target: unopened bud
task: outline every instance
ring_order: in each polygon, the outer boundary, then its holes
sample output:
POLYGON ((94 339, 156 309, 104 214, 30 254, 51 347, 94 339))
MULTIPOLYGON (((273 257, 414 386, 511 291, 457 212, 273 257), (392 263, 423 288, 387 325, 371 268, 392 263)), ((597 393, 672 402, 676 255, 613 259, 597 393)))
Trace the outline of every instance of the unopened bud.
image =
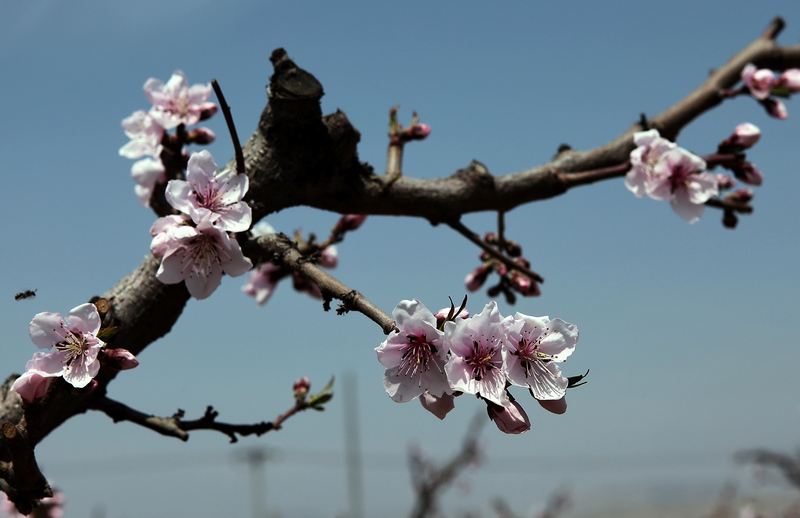
POLYGON ((310 381, 308 377, 303 377, 294 382, 293 387, 293 393, 296 400, 300 401, 304 400, 310 388, 310 381))
POLYGON ((203 127, 199 127, 192 130, 187 133, 188 142, 200 145, 206 145, 214 142, 215 138, 215 133, 211 130, 207 128, 203 127))
POLYGON ((782 72, 777 81, 775 87, 778 88, 784 88, 791 92, 800 92, 800 69, 795 68, 789 69, 782 72))
POLYGON ((752 200, 754 196, 754 192, 750 189, 739 189, 733 192, 726 195, 726 198, 732 201, 739 203, 747 203, 752 200))
POLYGON ((202 104, 200 110, 200 115, 199 120, 201 121, 209 119, 217 113, 219 107, 215 103, 211 102, 207 102, 202 104))
POLYGON ((103 349, 100 354, 100 360, 103 365, 116 370, 128 370, 137 367, 139 363, 135 356, 130 351, 120 348, 115 349, 103 349))
POLYGON ((70 390, 73 394, 86 395, 91 393, 95 391, 99 385, 96 379, 92 379, 86 386, 79 388, 70 385, 70 390))
POLYGON ((23 400, 29 403, 34 403, 43 397, 46 393, 52 379, 51 377, 44 377, 31 371, 27 371, 15 381, 11 389, 19 394, 23 400))
POLYGON ((468 274, 465 279, 465 284, 468 291, 476 291, 483 285, 487 278, 490 271, 490 268, 485 265, 482 265, 477 268, 468 274))
POLYGON ((510 257, 520 257, 522 253, 521 246, 517 243, 513 241, 506 241, 505 246, 506 244, 506 251, 510 257))
POLYGON ((734 211, 726 208, 723 214, 722 223, 724 227, 732 229, 736 228, 738 222, 738 218, 734 211))
POLYGON ((531 428, 529 419, 523 408, 515 401, 510 402, 510 404, 505 407, 497 405, 491 402, 487 401, 487 412, 490 418, 496 425, 501 432, 508 434, 520 434, 527 431, 531 428))
POLYGON ((537 283, 526 275, 518 271, 513 271, 509 276, 509 280, 512 286, 520 293, 524 296, 539 296, 541 293, 537 283))
POLYGON ((484 236, 484 240, 486 243, 494 245, 498 243, 499 239, 499 237, 497 233, 491 232, 487 232, 484 236))
POLYGON ((719 145, 719 151, 723 153, 728 152, 737 152, 751 147, 760 139, 761 133, 758 127, 750 123, 742 123, 735 128, 734 133, 719 145))
POLYGON ((334 234, 343 234, 348 231, 356 230, 361 226, 367 217, 367 215, 351 214, 347 214, 342 216, 333 229, 334 234))
POLYGON ((430 135, 431 131, 431 127, 425 124, 418 123, 410 126, 404 130, 406 135, 409 140, 422 140, 426 138, 430 135))
POLYGON ((730 167, 736 178, 749 185, 761 185, 763 181, 763 173, 759 170, 750 162, 741 161, 734 164, 730 167))
POLYGON ((335 268, 338 263, 338 251, 335 245, 330 245, 324 249, 320 253, 320 257, 318 265, 327 268, 335 268))
MULTIPOLYGON (((441 328, 441 326, 445 321, 450 314, 451 308, 443 308, 434 314, 434 316, 437 320, 437 328, 441 328)), ((458 314, 453 316, 452 320, 459 318, 465 319, 469 317, 469 311, 465 308, 458 314)), ((453 309, 454 312, 458 310, 458 308, 453 309)))
POLYGON ((718 189, 721 191, 730 189, 735 186, 736 181, 732 178, 724 174, 719 173, 714 176, 718 184, 718 189))
POLYGON ((760 102, 764 107, 769 115, 775 118, 782 119, 788 119, 788 112, 784 104, 779 100, 770 97, 765 99, 760 102))

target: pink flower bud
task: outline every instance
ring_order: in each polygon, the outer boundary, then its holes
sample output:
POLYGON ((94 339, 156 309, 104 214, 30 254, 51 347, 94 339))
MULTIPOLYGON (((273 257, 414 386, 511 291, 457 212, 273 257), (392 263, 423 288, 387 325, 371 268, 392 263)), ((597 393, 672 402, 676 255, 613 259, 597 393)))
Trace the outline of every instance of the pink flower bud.
POLYGON ((540 405, 546 410, 552 413, 560 415, 565 413, 567 409, 567 404, 564 396, 557 400, 537 400, 540 405))
POLYGON ((738 162, 730 168, 736 177, 743 182, 750 185, 761 185, 763 181, 763 173, 759 170, 751 163, 742 161, 743 162, 738 162))
POLYGON ((420 401, 423 407, 441 420, 454 408, 454 396, 450 394, 445 394, 440 398, 434 396, 427 391, 425 391, 419 398, 420 401))
POLYGON ((524 296, 539 296, 541 293, 537 283, 526 275, 518 271, 513 271, 509 276, 509 280, 514 288, 515 289, 524 296))
POLYGON ((46 393, 52 378, 42 376, 36 373, 28 371, 18 378, 11 387, 11 390, 15 391, 21 396, 23 400, 29 403, 33 403, 42 398, 46 393))
POLYGON ((738 217, 733 211, 729 209, 725 209, 723 214, 722 223, 724 227, 732 229, 736 228, 738 221, 738 217))
POLYGON ((760 130, 758 127, 750 123, 742 123, 736 127, 732 135, 720 144, 720 149, 724 151, 727 150, 740 151, 748 148, 754 145, 759 140, 761 135, 760 130))
POLYGON ((321 251, 320 255, 319 266, 327 268, 335 268, 338 263, 338 251, 335 245, 330 245, 321 251))
POLYGON ((517 258, 522 254, 521 246, 519 244, 513 241, 506 241, 506 250, 509 256, 517 258))
MULTIPOLYGON (((443 308, 433 315, 437 321, 437 328, 440 328, 442 324, 448 316, 452 308, 443 308)), ((454 318, 460 318, 465 319, 469 317, 469 312, 466 308, 457 314, 459 315, 454 315, 454 318)), ((454 311, 458 311, 459 307, 455 307, 454 311)))
POLYGON ((761 102, 764 107, 769 115, 775 118, 782 119, 788 119, 788 112, 784 104, 779 100, 772 98, 768 98, 761 101, 761 102))
POLYGON ((405 132, 409 140, 422 140, 426 138, 430 135, 431 131, 431 127, 425 124, 416 123, 410 126, 411 127, 406 128, 405 132))
POLYGON ((293 390, 294 396, 296 400, 304 400, 310 388, 310 381, 308 377, 303 377, 294 382, 293 386, 293 390))
POLYGON ((800 69, 795 68, 784 71, 779 77, 775 86, 779 88, 787 88, 791 92, 800 92, 800 69))
POLYGON ((718 188, 720 191, 724 190, 731 189, 736 183, 734 179, 726 175, 719 173, 715 175, 718 184, 718 188))
POLYGON ((490 271, 490 268, 485 265, 482 265, 477 268, 468 274, 465 279, 465 284, 468 291, 475 291, 479 289, 485 282, 490 271))
POLYGON ((726 195, 726 198, 732 201, 740 203, 747 203, 752 200, 754 196, 754 192, 750 189, 739 189, 733 192, 726 195))
POLYGON ((508 434, 521 434, 531 429, 529 418, 523 409, 516 401, 510 402, 509 406, 503 407, 487 401, 487 410, 489 417, 496 425, 501 432, 508 434))
POLYGON ((367 215, 347 214, 348 215, 343 215, 337 223, 333 230, 334 234, 343 234, 348 231, 356 230, 361 226, 367 217, 367 215))
POLYGON ((219 107, 215 103, 211 102, 204 102, 200 107, 200 111, 199 120, 201 121, 209 119, 217 113, 219 107))
POLYGON ((767 98, 776 80, 773 71, 769 69, 757 69, 751 62, 742 69, 741 77, 753 97, 759 100, 763 100, 767 98))
POLYGON ((137 367, 139 363, 135 356, 129 351, 125 349, 120 348, 116 349, 104 349, 101 353, 100 360, 103 365, 116 370, 128 370, 137 367))
POLYGON ((292 277, 294 289, 299 292, 304 292, 316 299, 322 299, 322 294, 318 286, 306 276, 298 272, 293 272, 292 277))
POLYGON ((207 128, 203 127, 199 127, 188 132, 188 142, 201 145, 206 145, 214 142, 215 138, 215 133, 211 130, 207 128))
POLYGON ((499 240, 499 235, 493 232, 487 232, 484 236, 484 241, 489 244, 497 244, 499 240))

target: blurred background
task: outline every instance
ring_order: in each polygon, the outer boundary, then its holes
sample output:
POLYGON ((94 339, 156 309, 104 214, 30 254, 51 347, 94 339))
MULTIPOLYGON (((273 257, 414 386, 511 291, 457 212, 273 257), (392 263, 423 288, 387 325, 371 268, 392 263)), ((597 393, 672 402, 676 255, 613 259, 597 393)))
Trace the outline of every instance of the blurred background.
MULTIPOLYGON (((644 113, 652 117, 680 99, 763 31, 776 14, 788 21, 779 42, 794 45, 800 35, 800 5, 795 0, 706 2, 368 2, 172 1, 102 2, 55 1, 0 2, 0 97, 3 101, 0 149, 4 171, 0 321, 5 336, 0 355, 2 376, 22 371, 35 350, 26 327, 39 311, 63 313, 112 287, 148 254, 153 213, 136 202, 129 161, 117 153, 128 140, 119 123, 134 111, 150 107, 141 87, 150 76, 167 81, 176 68, 185 71, 190 84, 220 81, 243 141, 253 132, 265 103, 271 51, 279 46, 323 83, 325 114, 341 108, 361 134, 360 157, 381 172, 385 165, 388 109, 398 104, 400 121, 408 124, 413 109, 434 131, 426 141, 407 145, 403 171, 411 177, 442 178, 478 159, 499 176, 547 162, 562 142, 586 150, 618 136, 644 113), (36 288, 37 297, 15 302, 14 293, 36 288)), ((756 211, 732 231, 721 226, 721 211, 709 209, 698 223, 689 226, 664 202, 635 198, 619 179, 577 189, 558 198, 519 208, 507 215, 507 232, 546 280, 540 297, 499 304, 502 314, 550 315, 576 324, 582 336, 564 370, 569 377, 592 369, 586 386, 568 392, 569 411, 560 417, 546 412, 521 391, 515 392, 532 420, 531 432, 507 437, 488 422, 482 436, 483 462, 464 476, 442 503, 448 515, 487 514, 491 498, 501 496, 520 513, 540 507, 555 489, 571 491, 576 516, 618 506, 655 506, 713 501, 727 481, 756 491, 750 472, 732 462, 733 453, 752 446, 792 452, 800 442, 800 397, 796 371, 800 358, 800 226, 796 211, 800 180, 800 103, 788 100, 789 120, 771 119, 751 98, 739 97, 705 115, 679 135, 678 144, 699 154, 709 154, 741 121, 759 125, 763 138, 747 155, 766 174, 753 202, 756 211)), ((383 369, 372 350, 385 338, 380 329, 358 313, 339 317, 284 282, 264 308, 242 293, 243 278, 227 278, 207 301, 191 300, 173 331, 141 354, 139 368, 119 375, 108 395, 142 411, 167 416, 182 408, 192 420, 212 404, 224 422, 247 423, 273 419, 292 405, 292 381, 309 375, 314 392, 336 375, 335 395, 326 412, 295 416, 278 432, 232 444, 218 432, 193 432, 187 444, 93 412, 69 421, 36 448, 44 474, 67 494, 66 515, 104 517, 251 516, 252 508, 269 517, 352 516, 345 466, 347 440, 360 451, 365 516, 407 516, 414 499, 405 457, 412 443, 440 462, 456 451, 472 417, 485 410, 480 402, 465 396, 442 422, 414 403, 394 404, 382 389, 383 369), (261 493, 251 501, 253 479, 261 493)), ((479 264, 477 248, 447 228, 411 218, 371 217, 339 246, 340 263, 332 273, 388 312, 402 299, 418 298, 434 311, 465 295, 464 276, 479 264)), ((269 224, 288 235, 298 229, 325 237, 339 215, 298 207, 268 216, 269 224)), ((219 137, 209 149, 221 165, 234 155, 220 114, 206 123, 219 137)), ((496 215, 482 212, 462 219, 478 234, 495 229, 496 215)), ((490 300, 483 292, 471 293, 468 308, 477 313, 490 300)))

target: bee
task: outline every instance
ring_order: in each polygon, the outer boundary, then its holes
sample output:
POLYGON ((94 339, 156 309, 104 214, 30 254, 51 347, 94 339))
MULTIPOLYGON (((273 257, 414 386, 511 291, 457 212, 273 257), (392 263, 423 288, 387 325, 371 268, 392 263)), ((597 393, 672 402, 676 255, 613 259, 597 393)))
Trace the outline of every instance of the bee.
POLYGON ((35 297, 36 293, 37 290, 26 290, 26 291, 18 293, 14 296, 15 300, 21 300, 33 297, 35 297))

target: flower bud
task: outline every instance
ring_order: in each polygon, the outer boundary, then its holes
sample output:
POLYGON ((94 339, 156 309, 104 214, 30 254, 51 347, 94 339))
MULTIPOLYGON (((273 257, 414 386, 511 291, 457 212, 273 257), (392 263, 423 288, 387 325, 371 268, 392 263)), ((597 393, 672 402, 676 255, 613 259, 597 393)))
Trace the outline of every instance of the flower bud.
POLYGON ((302 377, 294 382, 293 387, 293 392, 295 399, 299 401, 303 401, 308 393, 310 386, 310 381, 308 377, 302 377))
POLYGON ((772 98, 767 98, 760 102, 764 107, 769 115, 775 118, 782 119, 788 119, 788 112, 784 104, 779 100, 772 98))
POLYGON ((497 244, 499 240, 499 237, 497 233, 491 232, 487 232, 484 236, 484 241, 489 244, 497 244))
POLYGON ((760 140, 761 133, 758 127, 750 123, 742 123, 736 127, 733 133, 724 141, 719 146, 719 151, 723 153, 726 152, 737 152, 751 147, 760 140))
POLYGON ((754 196, 754 192, 750 189, 739 189, 733 192, 726 195, 726 198, 732 201, 739 203, 747 203, 752 200, 754 196))
POLYGON ((755 99, 762 100, 766 99, 770 94, 771 89, 776 81, 773 71, 769 69, 758 69, 752 63, 748 63, 741 72, 741 77, 751 94, 755 99))
POLYGON ((775 86, 777 88, 785 88, 789 90, 789 92, 800 92, 800 69, 794 68, 783 71, 779 77, 775 86))
POLYGON ((736 228, 738 223, 738 219, 737 215, 733 211, 729 209, 725 209, 723 214, 722 223, 724 227, 732 229, 736 228))
POLYGON ((405 129, 405 134, 409 140, 423 140, 429 136, 431 132, 431 126, 424 124, 418 123, 412 125, 405 129))
POLYGON ((718 184, 718 188, 720 191, 725 190, 731 189, 736 183, 734 179, 724 174, 719 173, 714 176, 718 184))
POLYGON ((306 276, 298 272, 293 272, 292 277, 294 289, 299 292, 304 292, 316 299, 322 299, 322 294, 318 286, 306 276))
POLYGON ((104 366, 117 370, 128 370, 137 367, 139 363, 135 356, 129 351, 125 349, 120 348, 116 349, 103 349, 100 354, 99 359, 104 366))
POLYGON ((209 119, 213 116, 218 112, 218 107, 216 103, 210 102, 204 102, 200 107, 200 114, 199 121, 201 121, 209 119))
POLYGON ((454 407, 454 395, 450 394, 445 394, 440 398, 434 396, 427 391, 425 391, 419 398, 420 401, 423 407, 441 420, 443 420, 446 416, 454 407))
POLYGON ((509 406, 503 407, 487 401, 487 412, 490 418, 496 425, 501 432, 508 434, 520 434, 527 431, 531 428, 529 419, 523 408, 515 401, 510 402, 509 406))
MULTIPOLYGON (((451 308, 443 308, 433 315, 437 320, 437 328, 441 328, 441 326, 447 318, 450 313, 451 308)), ((464 319, 469 318, 469 312, 465 307, 458 315, 454 315, 453 319, 458 318, 464 319)), ((456 308, 452 311, 456 312, 458 308, 456 308)))
POLYGON ((187 132, 188 143, 192 143, 200 145, 206 145, 214 142, 215 138, 215 133, 211 130, 204 127, 200 127, 187 132))
POLYGON ((517 258, 522 254, 521 246, 519 244, 513 241, 507 240, 505 244, 506 244, 506 250, 509 256, 517 258))
POLYGON ((27 371, 14 382, 11 389, 16 392, 28 403, 33 403, 44 397, 52 379, 51 377, 45 377, 33 372, 27 371))
POLYGON ((524 296, 539 296, 541 293, 537 283, 532 279, 526 275, 518 271, 513 271, 509 276, 509 280, 512 286, 520 293, 524 296))
POLYGON ((465 279, 465 284, 468 291, 475 291, 479 289, 485 282, 490 271, 490 268, 485 265, 482 265, 477 268, 468 274, 465 279))
POLYGON ((565 413, 567 409, 567 404, 564 395, 561 399, 555 400, 537 400, 540 405, 546 410, 552 413, 560 415, 565 413))
POLYGON ((320 253, 320 259, 318 263, 320 267, 321 266, 327 268, 335 268, 338 263, 338 251, 335 245, 330 245, 324 249, 320 253))
POLYGON ((763 173, 759 170, 750 162, 741 161, 731 165, 731 170, 738 179, 747 184, 757 186, 762 184, 763 180, 763 173))
POLYGON ((77 388, 70 385, 70 391, 74 394, 82 395, 86 395, 91 393, 95 391, 99 385, 99 381, 92 379, 89 384, 81 388, 77 388))
POLYGON ((333 229, 334 234, 343 234, 348 231, 356 230, 362 225, 367 216, 368 215, 347 214, 342 216, 333 229))

